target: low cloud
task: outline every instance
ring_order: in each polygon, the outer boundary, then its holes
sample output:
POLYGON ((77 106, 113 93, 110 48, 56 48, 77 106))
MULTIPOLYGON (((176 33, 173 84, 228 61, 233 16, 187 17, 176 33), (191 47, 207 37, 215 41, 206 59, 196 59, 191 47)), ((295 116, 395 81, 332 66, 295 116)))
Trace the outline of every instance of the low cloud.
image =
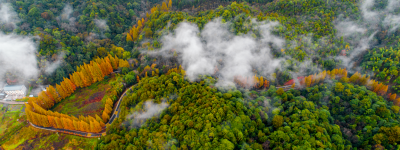
POLYGON ((34 42, 32 37, 16 35, 14 34, 5 34, 0 32, 0 81, 4 76, 7 71, 15 71, 19 73, 19 76, 22 76, 26 78, 36 78, 39 73, 37 62, 36 53, 37 43, 34 42))
POLYGON ((61 16, 60 16, 62 20, 69 20, 71 17, 72 12, 73 14, 73 7, 69 4, 67 4, 63 9, 61 16))
POLYGON ((135 112, 132 114, 127 116, 126 120, 130 120, 129 122, 129 126, 135 128, 135 127, 139 127, 148 119, 161 114, 161 112, 169 106, 170 105, 164 102, 160 103, 161 104, 154 103, 150 100, 148 101, 146 101, 143 105, 144 110, 139 112, 135 112))
POLYGON ((13 9, 12 6, 8 3, 0 3, 0 24, 5 24, 7 26, 11 26, 13 30, 16 26, 16 23, 20 22, 20 18, 19 20, 18 15, 13 9))
MULTIPOLYGON (((277 22, 254 22, 255 29, 259 31, 260 38, 251 33, 237 36, 229 31, 229 23, 222 23, 219 18, 207 23, 201 32, 195 24, 184 22, 179 24, 174 34, 168 34, 162 38, 163 48, 156 54, 161 54, 164 56, 173 49, 179 53, 180 58, 183 67, 186 71, 187 77, 192 81, 197 80, 199 75, 213 75, 217 67, 219 79, 217 85, 226 86, 234 85, 234 81, 235 77, 242 77, 246 78, 254 76, 253 69, 257 68, 260 74, 267 76, 274 72, 280 66, 280 62, 284 59, 277 59, 272 57, 272 49, 280 50, 285 43, 285 40, 271 33, 274 28, 280 24, 277 22)), ((247 84, 251 84, 250 80, 247 84)))
POLYGON ((351 48, 345 49, 345 51, 350 50, 350 54, 347 56, 339 56, 335 58, 342 61, 341 67, 347 67, 350 72, 360 71, 360 67, 355 67, 354 64, 359 59, 361 54, 370 48, 378 44, 376 35, 382 30, 386 30, 390 31, 386 34, 391 34, 395 31, 400 28, 400 15, 396 14, 394 11, 400 6, 400 2, 397 0, 389 0, 388 5, 384 8, 380 10, 373 10, 373 7, 376 2, 375 0, 365 0, 360 3, 360 8, 362 16, 359 20, 351 20, 340 17, 336 20, 336 24, 335 26, 338 32, 337 37, 343 37, 345 42, 349 43, 351 48), (379 27, 382 26, 382 28, 379 27))
POLYGON ((102 32, 106 31, 109 27, 108 28, 107 21, 106 20, 98 19, 94 19, 96 25, 102 32))
POLYGON ((61 28, 71 32, 77 33, 78 31, 78 30, 75 25, 76 19, 75 17, 71 17, 71 16, 73 12, 73 7, 71 5, 67 4, 64 8, 62 12, 62 13, 58 19, 57 17, 57 21, 61 28))
POLYGON ((51 74, 55 69, 59 67, 63 59, 64 54, 60 53, 57 58, 54 62, 43 61, 43 65, 39 65, 37 55, 37 50, 38 44, 33 40, 37 37, 17 35, 13 33, 11 34, 5 34, 1 32, 0 33, 0 82, 4 81, 5 74, 9 72, 12 73, 20 79, 36 79, 40 75, 42 71, 47 74, 51 74))
POLYGON ((51 74, 52 73, 60 66, 63 61, 63 57, 65 56, 65 53, 62 52, 58 54, 56 60, 53 62, 45 61, 45 67, 43 68, 45 73, 47 74, 51 74))

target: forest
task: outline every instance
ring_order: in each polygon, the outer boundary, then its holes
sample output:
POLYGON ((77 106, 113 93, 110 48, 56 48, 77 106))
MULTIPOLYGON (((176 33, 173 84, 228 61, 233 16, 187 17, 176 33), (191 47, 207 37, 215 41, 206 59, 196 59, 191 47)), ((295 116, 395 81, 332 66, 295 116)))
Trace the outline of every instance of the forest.
POLYGON ((36 36, 37 50, 36 55, 38 68, 46 68, 50 63, 62 62, 53 72, 48 73, 46 69, 41 69, 37 79, 19 77, 17 72, 9 71, 2 76, 8 83, 21 82, 34 87, 46 84, 50 85, 35 97, 29 97, 24 106, 24 112, 7 122, 9 129, 4 131, 0 128, 0 139, 8 139, 0 142, 2 149, 59 149, 63 148, 82 149, 165 149, 178 150, 201 149, 251 149, 255 150, 282 149, 336 149, 340 150, 361 149, 399 149, 400 135, 400 76, 399 72, 400 40, 400 2, 395 0, 243 0, 236 1, 226 0, 175 0, 61 1, 57 0, 27 1, 9 0, 0 4, 0 13, 7 7, 14 11, 19 20, 15 23, 3 23, 0 17, 0 30, 6 34, 14 34, 24 36, 36 36), (103 95, 96 93, 78 101, 89 105, 95 101, 101 102, 100 110, 90 114, 66 114, 55 111, 55 107, 61 108, 77 95, 76 91, 96 90, 95 85, 103 81, 108 85, 103 95), (76 134, 61 142, 50 141, 50 135, 60 140, 66 136, 34 129, 30 124, 47 128, 85 133, 88 143, 76 145, 76 134), (16 133, 17 137, 26 132, 30 135, 26 142, 19 142, 14 138, 5 138, 6 135, 16 133), (55 144, 47 146, 29 144, 29 138, 55 144), (16 117, 29 123, 18 123, 16 117), (89 138, 92 134, 100 136, 89 138))

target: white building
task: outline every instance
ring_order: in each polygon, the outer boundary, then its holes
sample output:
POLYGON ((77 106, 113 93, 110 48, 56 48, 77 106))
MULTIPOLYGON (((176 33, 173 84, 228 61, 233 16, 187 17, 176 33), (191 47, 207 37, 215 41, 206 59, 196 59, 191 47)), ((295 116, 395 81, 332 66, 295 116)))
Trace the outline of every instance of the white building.
POLYGON ((13 97, 12 100, 13 100, 24 97, 26 94, 27 89, 26 88, 24 85, 7 85, 4 87, 4 91, 9 97, 13 97))
POLYGON ((0 93, 0 100, 3 100, 6 96, 6 94, 1 92, 0 93))

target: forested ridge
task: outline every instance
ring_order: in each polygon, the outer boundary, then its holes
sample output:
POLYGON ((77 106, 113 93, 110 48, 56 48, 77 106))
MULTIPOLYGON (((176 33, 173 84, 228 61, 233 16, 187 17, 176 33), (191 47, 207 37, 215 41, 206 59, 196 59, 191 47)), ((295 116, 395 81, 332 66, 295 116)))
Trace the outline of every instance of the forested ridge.
MULTIPOLYGON (((400 2, 393 0, 243 0, 236 1, 226 0, 173 0, 61 1, 57 0, 43 1, 21 1, 9 0, 6 4, 18 14, 19 21, 14 24, 0 24, 0 29, 6 34, 37 36, 37 55, 39 68, 61 60, 60 66, 51 74, 42 69, 38 80, 25 79, 31 85, 51 84, 45 91, 40 92, 37 97, 29 98, 25 109, 27 120, 38 126, 81 131, 91 133, 106 132, 98 139, 94 139, 90 149, 167 149, 178 150, 201 149, 329 149, 400 149, 400 112, 399 35, 400 2), (93 85, 106 79, 112 79, 101 102, 101 113, 94 115, 83 115, 75 116, 52 111, 53 106, 63 100, 72 97, 77 89, 93 88, 93 85), (134 85, 122 100, 118 118, 106 125, 116 102, 126 88, 134 85)), ((14 71, 6 74, 6 79, 18 78, 14 71)), ((79 148, 78 143, 72 148, 79 148)))

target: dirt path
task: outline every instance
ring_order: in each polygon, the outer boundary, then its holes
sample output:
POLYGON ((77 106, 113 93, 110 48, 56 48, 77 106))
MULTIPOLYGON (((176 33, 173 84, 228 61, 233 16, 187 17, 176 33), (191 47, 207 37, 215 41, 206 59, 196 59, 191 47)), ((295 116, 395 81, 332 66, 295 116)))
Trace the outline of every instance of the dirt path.
POLYGON ((14 105, 18 104, 22 105, 28 102, 20 102, 12 101, 8 101, 0 100, 0 103, 9 104, 14 104, 14 105))

